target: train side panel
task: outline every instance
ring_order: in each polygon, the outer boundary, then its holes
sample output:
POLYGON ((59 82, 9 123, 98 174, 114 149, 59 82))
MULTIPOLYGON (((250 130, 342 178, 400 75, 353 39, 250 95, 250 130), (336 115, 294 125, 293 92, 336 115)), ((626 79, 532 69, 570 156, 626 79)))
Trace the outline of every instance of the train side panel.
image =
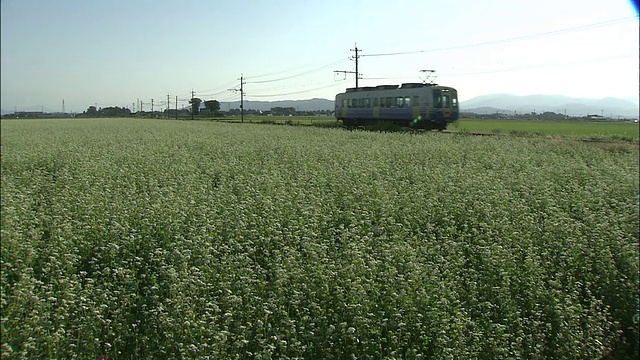
POLYGON ((420 85, 408 88, 386 89, 368 88, 350 89, 344 93, 336 94, 335 111, 336 117, 348 126, 357 126, 381 120, 395 122, 403 126, 411 126, 419 128, 433 128, 442 129, 446 128, 447 124, 458 119, 459 115, 456 90, 449 87, 420 85))

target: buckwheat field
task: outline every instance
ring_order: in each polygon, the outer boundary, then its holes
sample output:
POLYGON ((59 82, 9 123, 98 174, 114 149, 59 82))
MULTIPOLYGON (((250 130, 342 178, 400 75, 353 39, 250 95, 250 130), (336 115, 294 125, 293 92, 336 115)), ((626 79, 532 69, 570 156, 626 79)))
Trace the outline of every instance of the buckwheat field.
POLYGON ((207 359, 344 358, 523 359, 638 358, 639 151, 637 142, 595 143, 543 136, 487 136, 366 132, 313 127, 133 119, 67 120, 1 120, 1 260, 2 356, 12 358, 207 359))

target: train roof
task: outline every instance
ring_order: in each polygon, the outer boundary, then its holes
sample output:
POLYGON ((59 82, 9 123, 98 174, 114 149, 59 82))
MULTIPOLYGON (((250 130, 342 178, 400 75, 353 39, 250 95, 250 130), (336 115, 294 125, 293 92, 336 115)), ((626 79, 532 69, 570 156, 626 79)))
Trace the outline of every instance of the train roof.
POLYGON ((404 83, 401 85, 384 85, 361 87, 354 87, 346 89, 346 93, 358 92, 365 91, 390 90, 399 89, 406 89, 427 87, 431 87, 438 86, 438 84, 432 83, 404 83))
POLYGON ((402 88, 414 88, 429 87, 436 86, 439 84, 431 83, 403 83, 401 87, 402 88))

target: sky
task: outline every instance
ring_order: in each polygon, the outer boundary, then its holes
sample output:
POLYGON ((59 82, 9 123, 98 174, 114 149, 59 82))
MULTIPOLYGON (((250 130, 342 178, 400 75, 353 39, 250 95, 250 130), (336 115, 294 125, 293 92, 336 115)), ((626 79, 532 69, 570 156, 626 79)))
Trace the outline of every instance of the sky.
POLYGON ((203 100, 235 101, 240 99, 240 77, 244 79, 245 99, 266 101, 323 98, 329 99, 355 85, 356 47, 360 87, 425 81, 426 70, 435 70, 435 83, 457 88, 461 102, 482 95, 501 93, 520 95, 547 94, 584 98, 620 97, 638 102, 639 91, 640 45, 637 7, 630 0, 539 0, 535 1, 483 0, 434 1, 430 0, 102 0, 0 0, 1 109, 11 111, 62 111, 63 99, 66 112, 82 112, 92 105, 99 107, 118 106, 138 110, 139 102, 147 110, 166 108, 168 94, 170 107, 185 106, 192 93, 203 100))

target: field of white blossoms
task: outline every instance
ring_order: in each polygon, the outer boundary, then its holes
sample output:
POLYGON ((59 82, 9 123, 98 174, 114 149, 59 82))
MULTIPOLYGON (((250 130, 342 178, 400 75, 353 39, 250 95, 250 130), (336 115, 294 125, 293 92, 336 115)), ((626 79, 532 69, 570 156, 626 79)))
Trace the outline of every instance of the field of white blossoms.
POLYGON ((2 358, 205 359, 284 358, 585 359, 638 357, 639 154, 637 143, 597 144, 546 137, 384 133, 287 126, 131 119, 69 120, 1 120, 1 254, 2 358))

